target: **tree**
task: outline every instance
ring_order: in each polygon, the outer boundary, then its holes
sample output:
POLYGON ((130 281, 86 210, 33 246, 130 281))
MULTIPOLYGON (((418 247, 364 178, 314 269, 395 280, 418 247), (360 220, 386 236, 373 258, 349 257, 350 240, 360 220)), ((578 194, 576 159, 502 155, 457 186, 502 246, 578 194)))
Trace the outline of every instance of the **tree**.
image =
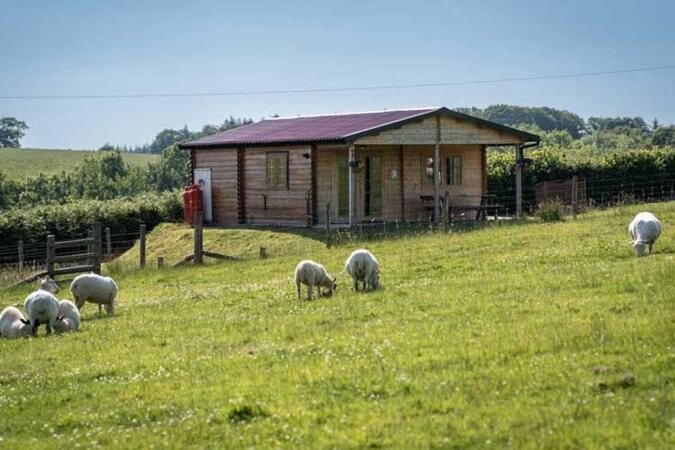
POLYGON ((10 117, 5 117, 0 120, 0 147, 20 147, 20 139, 25 135, 25 131, 29 128, 25 122, 17 120, 16 118, 10 117))
POLYGON ((652 144, 660 147, 667 146, 675 146, 675 126, 671 125, 672 126, 661 126, 657 128, 653 134, 652 140, 652 144))

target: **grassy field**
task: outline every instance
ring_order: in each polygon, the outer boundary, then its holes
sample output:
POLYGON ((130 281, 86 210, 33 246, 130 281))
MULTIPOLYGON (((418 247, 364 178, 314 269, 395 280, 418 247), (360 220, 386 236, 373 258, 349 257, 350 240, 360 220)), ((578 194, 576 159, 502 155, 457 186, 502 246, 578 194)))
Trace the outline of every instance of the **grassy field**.
MULTIPOLYGON (((0 153, 0 170, 7 178, 17 180, 38 175, 40 172, 48 175, 61 173, 63 171, 69 171, 92 152, 87 151, 16 148, 1 148, 0 153)), ((144 154, 122 153, 123 159, 131 165, 144 166, 149 162, 157 159, 159 155, 144 154)))
MULTIPOLYGON (((626 228, 633 215, 645 206, 593 212, 556 224, 516 223, 460 233, 424 235, 326 248, 318 241, 298 234, 240 230, 207 230, 206 248, 247 257, 235 262, 210 262, 202 267, 135 270, 136 249, 107 268, 120 285, 117 315, 98 319, 92 304, 84 308, 82 331, 72 334, 21 340, 0 340, 0 447, 9 448, 406 448, 672 448, 675 438, 675 203, 649 205, 665 225, 654 256, 638 259, 632 255, 626 228), (292 284, 292 270, 300 258, 315 258, 338 276, 338 294, 310 302, 296 298, 292 284), (380 259, 383 289, 373 293, 353 293, 341 267, 352 248, 366 244, 380 259), (258 245, 266 245, 271 256, 264 261, 255 259, 258 245)), ((149 260, 160 254, 173 261, 190 252, 190 230, 165 224, 149 236, 149 260)), ((29 288, 0 291, 0 306, 22 302, 29 288)))

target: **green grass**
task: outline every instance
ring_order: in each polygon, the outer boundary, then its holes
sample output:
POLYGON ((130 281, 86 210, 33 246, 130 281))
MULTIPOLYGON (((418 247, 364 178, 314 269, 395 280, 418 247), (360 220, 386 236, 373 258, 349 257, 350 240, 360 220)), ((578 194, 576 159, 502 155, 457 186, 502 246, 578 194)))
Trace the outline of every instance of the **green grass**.
MULTIPOLYGON (((12 148, 0 148, 0 170, 8 179, 21 180, 27 177, 33 177, 40 173, 47 175, 59 174, 63 171, 69 172, 88 155, 93 154, 89 151, 44 149, 12 148)), ((123 159, 128 163, 134 166, 145 166, 149 162, 157 159, 159 155, 144 154, 122 153, 123 159)))
MULTIPOLYGON (((406 239, 371 241, 366 244, 380 259, 383 290, 367 294, 351 292, 341 266, 356 244, 325 249, 320 242, 298 234, 243 230, 207 230, 207 248, 250 257, 234 262, 210 262, 202 267, 135 270, 136 249, 108 268, 120 285, 118 315, 97 319, 93 305, 85 306, 81 333, 31 339, 0 342, 0 446, 7 448, 242 448, 669 448, 675 441, 675 232, 675 203, 648 205, 664 223, 664 234, 655 246, 655 255, 640 259, 632 255, 626 228, 638 206, 593 212, 556 224, 520 223, 453 234, 423 235, 406 239), (338 275, 338 294, 310 302, 295 298, 291 274, 299 258, 317 259, 338 275), (266 245, 271 256, 263 261, 253 258, 259 245, 266 245)), ((166 224, 149 235, 148 252, 174 261, 190 251, 189 230, 166 224)), ((30 289, 0 291, 0 305, 21 302, 30 289)))

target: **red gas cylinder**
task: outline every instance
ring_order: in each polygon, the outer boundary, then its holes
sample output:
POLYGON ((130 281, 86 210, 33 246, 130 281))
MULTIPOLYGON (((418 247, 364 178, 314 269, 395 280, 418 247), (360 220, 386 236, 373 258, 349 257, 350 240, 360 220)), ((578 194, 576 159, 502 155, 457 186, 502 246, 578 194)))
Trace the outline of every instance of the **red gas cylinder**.
POLYGON ((192 225, 193 220, 193 216, 191 198, 190 191, 193 186, 186 186, 183 193, 183 202, 184 222, 192 225))

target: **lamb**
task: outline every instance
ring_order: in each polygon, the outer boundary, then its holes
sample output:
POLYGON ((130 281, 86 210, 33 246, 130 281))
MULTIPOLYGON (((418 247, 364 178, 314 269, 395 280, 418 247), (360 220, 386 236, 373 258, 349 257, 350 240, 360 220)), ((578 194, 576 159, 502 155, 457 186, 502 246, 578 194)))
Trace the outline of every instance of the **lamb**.
POLYGON ((105 277, 92 273, 77 276, 72 282, 70 288, 73 298, 78 309, 82 310, 86 300, 98 304, 98 314, 101 315, 101 309, 103 306, 109 315, 114 315, 115 299, 118 289, 117 285, 113 279, 109 277, 105 277))
POLYGON ((358 292, 358 282, 362 280, 364 291, 373 290, 379 288, 379 263, 373 254, 369 251, 365 249, 358 249, 353 252, 347 260, 345 264, 345 271, 352 277, 354 290, 358 292))
POLYGON ((314 285, 318 287, 319 295, 320 297, 322 293, 321 290, 322 287, 328 289, 326 295, 330 297, 335 289, 337 289, 336 278, 329 275, 324 266, 313 261, 309 260, 303 260, 296 266, 295 273, 295 282, 297 294, 299 299, 301 298, 301 284, 304 284, 308 286, 308 300, 312 300, 312 293, 314 285))
POLYGON ((32 332, 32 328, 30 321, 26 320, 24 316, 19 309, 13 306, 7 306, 0 314, 0 337, 13 338, 17 338, 30 336, 32 332))
POLYGON ((633 247, 638 257, 644 256, 645 246, 647 244, 649 254, 651 254, 653 245, 660 235, 662 227, 660 222, 651 212, 639 212, 629 225, 628 230, 633 240, 633 247))
POLYGON ((80 325, 80 314, 76 305, 68 300, 61 300, 59 303, 58 315, 55 327, 56 331, 60 332, 77 331, 80 325))
POLYGON ((28 295, 24 302, 24 308, 28 316, 32 329, 32 335, 37 335, 38 328, 40 324, 45 324, 47 328, 47 334, 51 334, 58 315, 59 302, 53 294, 45 290, 40 289, 28 295))

